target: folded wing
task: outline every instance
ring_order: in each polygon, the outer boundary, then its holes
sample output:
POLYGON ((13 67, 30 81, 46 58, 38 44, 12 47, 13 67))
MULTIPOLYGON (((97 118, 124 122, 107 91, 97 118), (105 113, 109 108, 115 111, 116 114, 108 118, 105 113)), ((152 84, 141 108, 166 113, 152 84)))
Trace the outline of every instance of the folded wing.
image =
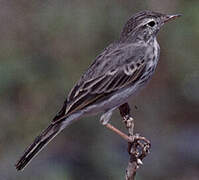
POLYGON ((97 102, 103 101, 106 97, 115 92, 123 88, 125 88, 136 83, 142 76, 145 70, 146 66, 146 65, 143 61, 143 64, 140 64, 139 67, 134 65, 134 64, 124 66, 121 68, 107 72, 105 75, 90 80, 83 83, 80 87, 77 85, 70 94, 68 98, 71 102, 67 108, 65 113, 69 114, 82 109, 91 105, 97 102))

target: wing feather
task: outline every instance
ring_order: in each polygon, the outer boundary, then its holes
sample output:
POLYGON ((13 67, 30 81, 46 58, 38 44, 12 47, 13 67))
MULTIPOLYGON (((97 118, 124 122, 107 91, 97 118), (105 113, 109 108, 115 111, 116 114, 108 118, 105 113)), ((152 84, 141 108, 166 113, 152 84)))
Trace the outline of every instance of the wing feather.
MULTIPOLYGON (((66 113, 71 113, 80 110, 89 106, 97 102, 100 102, 105 97, 114 92, 135 83, 140 79, 144 72, 146 67, 146 64, 142 64, 140 67, 135 70, 131 71, 134 73, 130 74, 131 73, 126 74, 124 70, 121 69, 115 73, 108 73, 101 78, 97 82, 95 81, 89 85, 90 89, 86 85, 86 90, 82 88, 79 92, 81 94, 76 95, 68 107, 66 113)), ((84 87, 84 85, 81 86, 84 87)), ((87 83, 86 81, 85 84, 87 83)))

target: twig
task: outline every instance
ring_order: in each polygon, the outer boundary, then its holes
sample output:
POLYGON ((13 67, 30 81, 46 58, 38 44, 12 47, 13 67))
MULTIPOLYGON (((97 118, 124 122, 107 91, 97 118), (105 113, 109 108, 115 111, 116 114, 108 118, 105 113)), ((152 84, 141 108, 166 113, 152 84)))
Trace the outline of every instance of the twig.
POLYGON ((151 146, 150 141, 148 140, 144 137, 142 137, 138 134, 134 134, 134 120, 130 115, 130 109, 128 105, 129 104, 125 104, 121 106, 120 107, 120 113, 123 118, 125 124, 129 134, 128 135, 129 139, 134 140, 130 142, 128 142, 128 150, 129 156, 130 156, 128 165, 126 171, 125 176, 126 180, 135 180, 135 176, 138 168, 143 164, 142 161, 148 154, 151 146))

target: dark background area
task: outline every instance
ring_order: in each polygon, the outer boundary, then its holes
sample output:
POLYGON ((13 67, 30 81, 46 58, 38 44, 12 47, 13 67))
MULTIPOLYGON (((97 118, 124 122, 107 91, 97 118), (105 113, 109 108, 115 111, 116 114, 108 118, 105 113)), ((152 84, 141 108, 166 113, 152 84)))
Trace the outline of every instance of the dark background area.
MULTIPOLYGON (((31 163, 23 172, 17 172, 13 166, 24 150, 49 122, 62 105, 67 94, 74 84, 92 61, 109 43, 118 38, 123 25, 129 17, 136 12, 147 9, 169 14, 182 13, 182 17, 165 25, 159 34, 158 38, 161 48, 161 58, 156 72, 148 86, 138 96, 131 100, 132 113, 136 123, 136 131, 150 139, 152 143, 151 153, 144 161, 144 166, 138 171, 137 180, 194 180, 199 179, 199 122, 198 118, 199 112, 198 108, 199 102, 199 53, 198 49, 199 33, 199 1, 171 0, 160 1, 156 0, 111 0, 105 1, 94 0, 90 1, 86 0, 32 1, 10 1, 2 0, 0 4, 0 110, 1 117, 0 124, 0 180, 82 180, 86 179, 107 180, 124 180, 125 169, 128 162, 127 143, 122 139, 105 128, 99 122, 99 116, 84 118, 70 126, 52 141, 31 163)), ((124 131, 125 129, 118 112, 115 112, 111 122, 124 131)))

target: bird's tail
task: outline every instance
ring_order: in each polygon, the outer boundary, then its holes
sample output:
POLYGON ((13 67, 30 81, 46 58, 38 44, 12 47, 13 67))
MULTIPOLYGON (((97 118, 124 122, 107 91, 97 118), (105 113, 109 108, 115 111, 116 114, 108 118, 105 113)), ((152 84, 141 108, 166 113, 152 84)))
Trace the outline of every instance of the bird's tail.
POLYGON ((17 170, 23 170, 32 159, 48 144, 59 132, 61 132, 62 127, 61 129, 62 122, 61 121, 59 122, 54 124, 50 124, 40 135, 36 137, 34 141, 25 151, 23 155, 15 165, 17 170))

